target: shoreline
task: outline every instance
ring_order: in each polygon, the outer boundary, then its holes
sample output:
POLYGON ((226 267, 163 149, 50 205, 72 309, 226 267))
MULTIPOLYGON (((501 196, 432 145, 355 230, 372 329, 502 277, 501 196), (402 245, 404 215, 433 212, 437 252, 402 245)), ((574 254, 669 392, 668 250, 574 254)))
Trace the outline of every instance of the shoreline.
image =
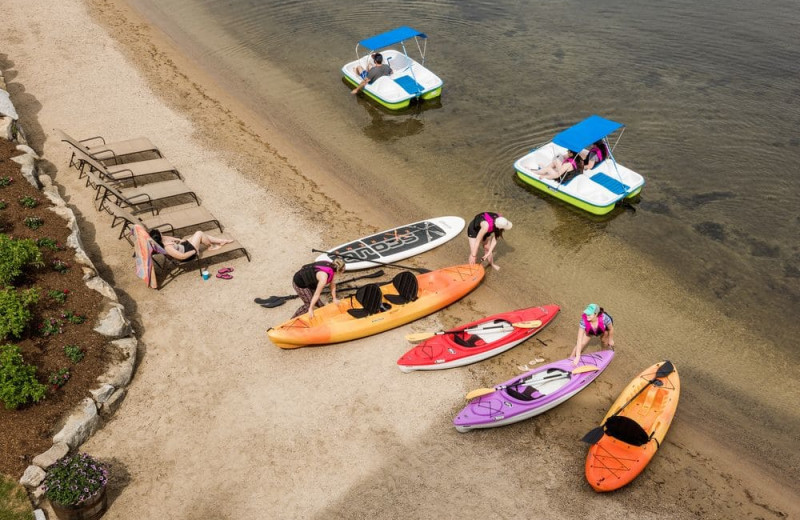
MULTIPOLYGON (((45 151, 56 181, 83 216, 91 256, 122 292, 122 300, 138 317, 138 325, 146 350, 127 398, 116 419, 86 445, 106 458, 120 458, 131 479, 124 489, 118 489, 107 518, 136 518, 137 512, 158 513, 161 500, 188 518, 206 508, 208 517, 283 511, 298 516, 333 514, 350 518, 383 505, 398 515, 415 497, 402 489, 396 505, 366 503, 389 483, 370 485, 363 475, 394 476, 403 484, 425 465, 404 453, 403 447, 437 439, 461 389, 501 380, 511 367, 510 359, 521 359, 542 346, 530 344, 466 370, 440 374, 435 384, 459 390, 432 398, 424 378, 392 373, 396 347, 380 348, 386 344, 401 345, 405 328, 340 346, 291 352, 291 357, 270 345, 263 334, 267 321, 291 313, 289 307, 267 315, 251 306, 248 290, 284 294, 294 265, 268 265, 264 259, 276 258, 275 244, 264 244, 264 227, 281 218, 280 258, 309 258, 308 243, 319 244, 326 211, 360 224, 334 227, 326 242, 333 244, 374 231, 365 222, 388 222, 379 208, 349 191, 346 182, 315 166, 318 157, 304 155, 210 83, 210 78, 173 52, 167 40, 121 6, 92 1, 96 21, 114 30, 130 63, 113 57, 115 71, 143 65, 130 57, 145 48, 144 56, 164 61, 155 71, 145 68, 144 112, 169 117, 180 129, 163 129, 164 121, 149 121, 139 127, 131 121, 143 107, 125 99, 104 107, 120 120, 111 125, 87 117, 80 132, 102 131, 120 139, 143 133, 161 145, 159 131, 163 132, 167 158, 188 168, 187 184, 202 191, 203 201, 254 254, 252 265, 236 259, 237 277, 230 285, 213 284, 217 302, 208 301, 208 290, 186 274, 161 292, 147 291, 130 272, 129 249, 108 230, 109 220, 91 209, 91 197, 66 168, 65 148, 40 128, 36 135, 37 151, 45 151), (310 368, 333 366, 331 396, 320 397, 320 406, 342 407, 355 418, 365 413, 372 426, 346 421, 331 411, 320 411, 321 418, 295 418, 286 402, 310 368), (410 402, 383 403, 385 410, 359 409, 369 403, 357 394, 354 405, 340 404, 353 399, 352 380, 379 387, 410 402), (272 492, 235 484, 250 471, 269 481, 286 483, 272 492), (224 461, 191 450, 210 439, 210 446, 234 445, 224 461), (184 392, 200 383, 198 393, 169 402, 160 392, 176 383, 184 392), (262 170, 286 183, 280 197, 261 186, 262 170), (259 408, 265 401, 284 413, 286 424, 265 426, 273 416, 259 408), (223 427, 229 422, 242 426, 254 439, 238 439, 223 427), (226 321, 236 327, 235 338, 250 340, 231 347, 228 331, 217 328, 226 321), (197 471, 212 467, 221 479, 211 487, 197 471), (196 432, 192 427, 196 414, 210 423, 210 432, 196 432), (417 418, 409 403, 415 400, 434 404, 417 418), (418 425, 395 425, 391 415, 420 420, 418 425), (184 335, 187 329, 210 343, 200 347, 184 335), (371 445, 378 455, 359 454, 353 444, 371 445), (363 220, 342 207, 341 201, 364 210, 363 220), (273 459, 284 452, 296 456, 283 467, 273 459), (313 433, 312 438, 294 438, 293 426, 313 433), (255 145, 266 149, 257 157, 243 155, 255 145), (186 300, 198 303, 195 312, 180 309, 186 300), (207 313, 211 323, 197 323, 195 313, 207 313), (311 200, 301 200, 308 183, 313 187, 311 200), (330 455, 321 459, 314 456, 321 444, 330 455), (280 373, 252 365, 275 365, 280 373), (394 474, 392 455, 402 461, 394 474), (214 111, 228 115, 228 120, 215 119, 214 111), (227 390, 236 375, 244 380, 227 390), (309 483, 320 491, 299 489, 309 483), (204 362, 215 369, 203 374, 204 362), (351 457, 364 467, 354 469, 351 457), (220 357, 230 365, 218 367, 220 357)), ((647 502, 654 497, 693 500, 727 494, 748 504, 750 514, 793 513, 791 486, 782 499, 779 482, 757 476, 751 465, 736 461, 732 452, 687 423, 679 424, 681 411, 666 441, 682 450, 659 455, 632 493, 631 486, 614 501, 604 501, 586 491, 578 468, 557 469, 559 459, 576 460, 573 439, 560 439, 550 453, 535 451, 545 468, 554 465, 546 487, 525 497, 543 499, 537 513, 546 516, 565 511, 600 516, 611 512, 658 516, 647 502), (673 485, 659 490, 664 475, 685 478, 698 475, 711 490, 706 492, 673 485), (578 492, 559 497, 558 487, 567 486, 578 492), (583 508, 566 502, 586 499, 583 508), (700 458, 699 470, 691 463, 700 458)), ((503 452, 501 441, 514 442, 515 434, 556 428, 568 420, 591 429, 591 420, 617 393, 623 374, 574 399, 573 405, 543 419, 541 428, 525 422, 490 439, 489 435, 451 438, 471 462, 488 445, 503 452)), ((447 326, 488 310, 505 299, 484 281, 480 302, 469 295, 457 309, 416 322, 414 330, 447 326)), ((464 248, 456 241, 425 255, 428 263, 452 261, 464 248)), ((467 476, 470 465, 463 461, 438 469, 469 489, 474 485, 467 476)), ((53 122, 65 113, 40 113, 28 99, 25 116, 53 122)), ((552 340, 572 328, 569 313, 542 340, 552 340)), ((30 65, 21 57, 10 56, 18 75, 25 76, 30 65)), ((687 517, 701 505, 693 504, 669 511, 677 517, 687 517)), ((60 95, 51 90, 41 107, 52 110, 60 95)), ((491 466, 492 475, 502 481, 502 466, 491 466)), ((526 466, 507 453, 500 460, 526 466)), ((33 98, 46 94, 24 84, 33 98)), ((504 488, 491 486, 489 496, 499 496, 504 488)), ((32 57, 47 55, 46 51, 31 50, 32 57)), ((491 512, 476 505, 475 514, 491 512)), ((434 512, 447 513, 446 503, 434 512)))

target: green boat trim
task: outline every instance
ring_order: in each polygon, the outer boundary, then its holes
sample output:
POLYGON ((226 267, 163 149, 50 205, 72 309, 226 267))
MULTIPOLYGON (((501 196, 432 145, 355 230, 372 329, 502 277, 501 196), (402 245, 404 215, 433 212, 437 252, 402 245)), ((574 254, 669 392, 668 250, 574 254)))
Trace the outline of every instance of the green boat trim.
POLYGON ((607 205, 601 206, 595 205, 578 198, 565 193, 545 183, 531 177, 519 170, 516 170, 518 177, 527 184, 539 190, 572 205, 595 215, 605 215, 613 210, 618 202, 624 198, 632 197, 640 193, 642 188, 641 186, 629 195, 620 198, 607 205))

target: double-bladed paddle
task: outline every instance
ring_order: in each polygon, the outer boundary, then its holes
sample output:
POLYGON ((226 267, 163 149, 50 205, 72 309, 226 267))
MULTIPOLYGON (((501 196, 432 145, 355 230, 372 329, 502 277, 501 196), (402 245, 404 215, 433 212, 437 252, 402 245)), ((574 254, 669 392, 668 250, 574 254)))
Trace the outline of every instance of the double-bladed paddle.
POLYGON ((405 269, 423 274, 431 272, 430 270, 426 269, 390 263, 385 263, 370 259, 365 260, 361 259, 354 255, 346 253, 339 253, 315 249, 312 249, 312 252, 324 253, 332 257, 340 257, 344 259, 357 260, 361 260, 383 266, 405 269))
MULTIPOLYGON (((418 342, 440 335, 455 334, 468 331, 477 333, 497 329, 505 328, 508 323, 494 325, 480 328, 463 329, 447 331, 411 333, 405 336, 406 340, 413 343, 418 342)), ((529 329, 541 327, 542 323, 540 320, 532 320, 528 321, 510 323, 511 327, 529 329)))
MULTIPOLYGON (((254 302, 262 306, 262 307, 271 308, 277 307, 282 305, 287 301, 292 299, 299 298, 299 294, 291 294, 293 295, 279 296, 271 296, 268 298, 255 298, 254 302)), ((372 278, 377 278, 384 275, 384 270, 378 270, 378 271, 349 279, 350 280, 343 280, 341 283, 353 282, 358 280, 372 278)), ((340 287, 338 292, 353 290, 357 290, 359 287, 340 287)))
MULTIPOLYGON (((528 383, 529 381, 520 380, 508 385, 502 385, 491 388, 482 388, 471 391, 465 396, 466 400, 470 400, 505 389, 511 386, 515 386, 528 383)), ((534 382, 536 384, 553 379, 564 377, 565 372, 560 372, 546 376, 541 379, 534 382)))
MULTIPOLYGON (((654 378, 650 380, 630 399, 608 418, 616 416, 626 407, 631 403, 646 389, 652 384, 659 387, 665 384, 659 379, 666 377, 674 371, 674 365, 667 359, 659 368, 656 372, 654 378)), ((605 432, 604 426, 607 421, 587 433, 581 440, 589 444, 595 444, 602 438, 605 432)))

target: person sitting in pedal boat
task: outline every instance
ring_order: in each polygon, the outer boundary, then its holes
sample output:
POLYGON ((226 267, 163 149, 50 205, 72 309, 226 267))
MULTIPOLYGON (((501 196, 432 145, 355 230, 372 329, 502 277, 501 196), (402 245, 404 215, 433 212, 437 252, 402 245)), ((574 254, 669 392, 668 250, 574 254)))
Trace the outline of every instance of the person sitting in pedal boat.
POLYGON ((380 77, 392 74, 391 66, 383 63, 383 56, 379 53, 374 53, 371 57, 374 64, 368 64, 367 69, 363 69, 359 64, 354 71, 362 78, 362 82, 357 87, 351 91, 351 94, 355 95, 364 88, 367 84, 371 84, 380 77))

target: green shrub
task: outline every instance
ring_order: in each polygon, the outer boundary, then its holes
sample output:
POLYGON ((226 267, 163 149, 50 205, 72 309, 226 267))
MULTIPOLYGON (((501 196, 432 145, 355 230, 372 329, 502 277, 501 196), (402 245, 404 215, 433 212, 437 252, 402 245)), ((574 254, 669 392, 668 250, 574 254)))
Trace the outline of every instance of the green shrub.
POLYGON ((30 196, 25 196, 19 199, 19 204, 24 207, 29 208, 34 208, 38 205, 38 201, 34 198, 30 196))
POLYGON ((52 290, 48 291, 48 296, 53 300, 60 304, 64 304, 68 296, 70 291, 66 289, 62 290, 52 290))
POLYGON ((26 217, 23 222, 25 226, 26 226, 32 230, 35 230, 44 225, 44 220, 37 216, 33 216, 29 217, 26 217))
POLYGON ((68 368, 62 368, 57 371, 51 372, 48 381, 56 390, 59 389, 66 384, 70 378, 71 374, 68 368))
POLYGON ((45 396, 46 387, 37 380, 35 367, 24 362, 19 348, 15 345, 0 345, 0 399, 8 409, 15 409, 31 400, 37 402, 45 396))
POLYGON ((0 287, 11 285, 16 278, 22 274, 24 269, 30 266, 35 267, 40 267, 44 265, 41 253, 33 240, 27 239, 13 239, 4 234, 0 234, 0 287))
POLYGON ((64 350, 65 356, 74 364, 76 364, 82 360, 85 355, 84 351, 77 345, 71 344, 73 345, 65 345, 64 350))
POLYGON ((7 287, 0 290, 0 340, 3 340, 9 336, 19 338, 27 326, 32 317, 29 307, 38 301, 39 297, 38 289, 34 288, 23 291, 18 291, 12 287, 7 287))

